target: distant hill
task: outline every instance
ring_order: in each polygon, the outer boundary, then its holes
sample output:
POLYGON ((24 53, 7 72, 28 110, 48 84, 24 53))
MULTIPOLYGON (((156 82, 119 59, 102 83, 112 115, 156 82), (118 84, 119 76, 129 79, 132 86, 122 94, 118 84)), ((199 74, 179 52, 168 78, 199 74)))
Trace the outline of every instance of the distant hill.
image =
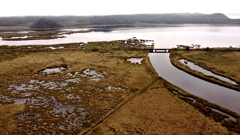
POLYGON ((43 18, 42 18, 38 20, 31 25, 31 28, 61 28, 62 26, 58 23, 49 19, 43 18))
POLYGON ((211 17, 215 19, 229 19, 227 16, 221 13, 217 13, 209 15, 211 17))
POLYGON ((63 26, 87 27, 89 27, 103 25, 124 25, 147 24, 240 24, 240 19, 230 19, 225 15, 221 13, 209 14, 204 14, 198 13, 194 14, 190 14, 186 13, 188 14, 145 14, 123 15, 119 15, 97 16, 45 16, 43 20, 42 18, 44 17, 35 16, 15 17, 0 17, 0 26, 29 26, 35 28, 57 28, 61 27, 60 24, 63 26))

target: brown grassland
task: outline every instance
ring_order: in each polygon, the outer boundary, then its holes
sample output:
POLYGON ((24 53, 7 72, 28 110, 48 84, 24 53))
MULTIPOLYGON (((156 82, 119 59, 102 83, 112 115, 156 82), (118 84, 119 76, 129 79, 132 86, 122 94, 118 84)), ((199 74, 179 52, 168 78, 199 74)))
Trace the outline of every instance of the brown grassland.
MULTIPOLYGON (((201 111, 198 111, 197 106, 180 99, 177 95, 172 93, 172 90, 179 89, 159 77, 152 67, 148 57, 149 48, 142 47, 125 48, 121 42, 114 41, 110 42, 93 42, 83 45, 79 43, 56 45, 50 45, 56 47, 60 47, 64 46, 64 49, 51 50, 46 46, 22 46, 18 47, 8 46, 4 46, 0 47, 0 92, 1 96, 0 103, 0 116, 1 125, 0 134, 62 134, 130 134, 235 134, 235 132, 227 130, 235 127, 226 128, 221 125, 221 122, 216 122, 201 111), (142 64, 133 64, 126 60, 129 58, 143 58, 142 64), (61 72, 43 73, 44 69, 55 68, 65 68, 61 72), (94 75, 86 73, 92 71, 94 75), (23 105, 13 103, 25 103, 23 105)), ((176 91, 187 96, 192 96, 181 90, 176 91)))
POLYGON ((6 135, 9 133, 6 131, 10 131, 15 129, 16 123, 13 122, 15 122, 13 118, 14 115, 24 111, 25 105, 21 104, 11 104, 7 105, 4 105, 0 106, 0 134, 2 135, 6 135))
MULTIPOLYGON (((136 93, 149 86, 157 76, 150 65, 147 54, 148 50, 141 49, 136 51, 132 50, 120 50, 116 47, 109 52, 107 47, 103 50, 94 46, 97 43, 91 43, 77 49, 76 44, 70 45, 65 45, 65 49, 52 50, 45 46, 33 46, 29 48, 22 46, 20 47, 6 46, 1 47, 0 52, 0 78, 1 98, 2 110, 10 104, 22 102, 26 104, 24 111, 16 105, 8 109, 14 113, 10 117, 16 121, 9 123, 8 121, 10 116, 2 117, 0 121, 4 121, 4 127, 0 134, 8 132, 11 134, 48 134, 58 134, 62 133, 67 134, 75 134, 97 122, 116 107, 132 96, 136 93), (44 74, 40 72, 49 67, 55 68, 63 66, 68 68, 59 73, 44 74), (144 58, 141 64, 133 64, 126 60, 133 57, 144 58), (15 111, 18 107, 21 113, 15 111), (89 74, 85 72, 91 72, 96 75, 89 74), (14 129, 5 127, 17 127, 14 129)), ((102 44, 107 43, 102 41, 102 44)))
POLYGON ((192 106, 180 99, 174 94, 169 91, 166 87, 166 85, 162 79, 160 79, 157 81, 144 92, 137 96, 132 99, 108 118, 89 132, 88 135, 119 135, 142 134, 152 134, 161 135, 170 134, 179 134, 183 135, 190 134, 188 135, 197 134, 220 134, 224 135, 231 134, 236 134, 229 131, 225 128, 221 126, 221 123, 215 122, 210 118, 205 116, 199 112, 192 106))

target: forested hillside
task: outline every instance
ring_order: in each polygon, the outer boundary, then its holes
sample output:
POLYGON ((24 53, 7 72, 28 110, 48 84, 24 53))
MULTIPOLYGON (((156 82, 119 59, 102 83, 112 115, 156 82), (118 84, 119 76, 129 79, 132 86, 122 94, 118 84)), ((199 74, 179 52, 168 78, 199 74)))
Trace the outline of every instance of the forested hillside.
MULTIPOLYGON (((219 13, 214 14, 162 14, 147 14, 125 15, 120 15, 98 16, 46 16, 43 18, 49 19, 58 23, 62 25, 63 26, 80 26, 85 27, 95 25, 132 25, 138 23, 159 24, 213 24, 240 24, 240 19, 230 19, 226 16, 225 15, 220 13, 219 13)), ((35 22, 40 19, 44 17, 41 16, 28 16, 24 17, 0 17, 0 26, 30 26, 35 22)))
POLYGON ((38 20, 31 25, 31 28, 59 28, 63 26, 58 23, 49 19, 42 18, 38 20))

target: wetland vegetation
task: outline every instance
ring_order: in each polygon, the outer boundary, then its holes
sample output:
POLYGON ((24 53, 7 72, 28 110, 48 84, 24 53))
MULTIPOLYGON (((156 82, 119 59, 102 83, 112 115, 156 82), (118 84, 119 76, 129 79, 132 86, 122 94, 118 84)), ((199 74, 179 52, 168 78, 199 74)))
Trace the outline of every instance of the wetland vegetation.
MULTIPOLYGON (((149 47, 140 46, 136 47, 126 47, 125 42, 115 41, 109 42, 90 42, 84 45, 78 44, 50 45, 56 47, 65 47, 57 50, 47 49, 51 46, 0 46, 1 56, 0 62, 1 68, 0 75, 1 98, 0 103, 2 108, 12 104, 16 104, 16 106, 12 106, 13 110, 19 104, 25 104, 25 109, 20 109, 21 112, 13 111, 14 117, 14 121, 4 128, 1 133, 7 132, 11 134, 58 134, 62 133, 67 134, 77 134, 101 119, 105 115, 116 107, 120 103, 126 100, 129 96, 133 95, 148 86, 156 76, 149 62, 148 57, 149 47), (131 63, 126 59, 138 57, 143 58, 142 63, 138 64, 131 63)), ((1 120, 9 121, 9 118, 2 118, 1 120)))
MULTIPOLYGON (((60 134, 97 133, 105 131, 105 127, 101 127, 103 121, 109 121, 117 115, 121 115, 120 107, 127 109, 130 103, 140 96, 153 96, 148 94, 154 91, 154 100, 148 100, 154 107, 164 104, 172 107, 177 110, 186 104, 175 98, 180 98, 194 107, 205 115, 204 119, 213 118, 215 121, 220 122, 230 130, 239 132, 239 115, 188 93, 160 78, 154 70, 148 58, 148 53, 152 48, 142 44, 135 38, 125 40, 121 40, 97 42, 79 43, 49 45, 5 46, 0 46, 0 63, 1 67, 0 76, 1 99, 0 102, 2 111, 6 108, 10 108, 11 114, 1 117, 1 121, 5 121, 1 133, 22 134, 28 133, 33 134, 60 134), (156 96, 160 96, 164 92, 168 98, 158 102, 156 96), (168 101, 173 102, 167 105, 168 101), (160 89, 162 93, 159 95, 160 89)), ((214 124, 215 128, 211 130, 201 129, 200 132, 212 133, 225 132, 232 132, 225 129, 220 125, 208 120, 209 125, 214 124)), ((185 116, 179 115, 167 120, 174 121, 180 123, 185 116)), ((137 107, 135 111, 139 112, 144 109, 137 103, 144 104, 141 102, 136 102, 137 107)), ((194 119, 200 120, 203 116, 195 112, 194 119)), ((155 117, 153 115, 149 115, 148 119, 152 122, 155 117)), ((164 110, 161 115, 169 114, 169 111, 164 110)), ((187 111, 191 107, 187 105, 184 110, 187 111)), ((196 129, 199 125, 195 124, 192 129, 196 129)), ((130 116, 122 114, 122 118, 130 116)), ((141 132, 147 131, 144 127, 141 132)), ((166 126, 171 123, 165 123, 166 126)), ((189 124, 186 120, 185 124, 189 124)))
POLYGON ((169 83, 163 79, 159 78, 149 87, 142 93, 132 99, 108 118, 95 127, 87 133, 89 135, 118 134, 238 134, 231 131, 232 130, 239 133, 239 120, 232 119, 223 113, 216 112, 209 107, 217 107, 195 96, 185 92, 185 91, 169 83), (222 125, 227 126, 230 131, 227 131, 222 125), (213 122, 209 117, 212 118, 219 122, 213 122), (177 90, 182 95, 175 94, 177 90), (194 103, 192 99, 197 100, 194 103))
POLYGON ((41 31, 42 30, 28 32, 24 33, 8 32, 9 33, 4 32, 0 32, 0 37, 2 37, 2 40, 5 41, 18 41, 39 40, 56 39, 61 38, 65 38, 64 34, 65 35, 68 35, 76 33, 84 33, 91 32, 88 30, 70 31, 64 31, 53 29, 46 29, 41 31))

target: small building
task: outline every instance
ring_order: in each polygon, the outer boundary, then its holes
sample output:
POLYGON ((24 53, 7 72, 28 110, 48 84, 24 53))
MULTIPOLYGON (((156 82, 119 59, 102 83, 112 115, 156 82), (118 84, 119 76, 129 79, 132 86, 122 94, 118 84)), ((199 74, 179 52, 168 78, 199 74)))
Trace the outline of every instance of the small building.
POLYGON ((201 45, 197 44, 191 44, 192 48, 196 49, 200 49, 201 47, 201 45))
POLYGON ((177 48, 180 49, 187 49, 185 48, 189 47, 191 46, 183 45, 177 45, 177 48))

